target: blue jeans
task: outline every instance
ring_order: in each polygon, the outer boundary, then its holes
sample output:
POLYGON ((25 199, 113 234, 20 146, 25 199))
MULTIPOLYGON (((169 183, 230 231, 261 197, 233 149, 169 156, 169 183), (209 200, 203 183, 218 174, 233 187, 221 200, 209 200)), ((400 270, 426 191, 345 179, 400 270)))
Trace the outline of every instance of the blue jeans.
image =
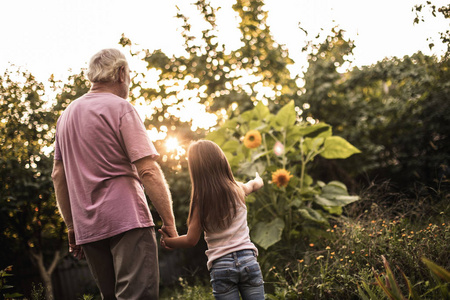
POLYGON ((214 261, 210 273, 212 286, 215 299, 224 300, 239 300, 240 298, 239 294, 241 294, 243 300, 249 299, 254 300, 264 299, 264 290, 263 279, 260 267, 256 259, 256 253, 252 250, 242 250, 222 256, 214 261))

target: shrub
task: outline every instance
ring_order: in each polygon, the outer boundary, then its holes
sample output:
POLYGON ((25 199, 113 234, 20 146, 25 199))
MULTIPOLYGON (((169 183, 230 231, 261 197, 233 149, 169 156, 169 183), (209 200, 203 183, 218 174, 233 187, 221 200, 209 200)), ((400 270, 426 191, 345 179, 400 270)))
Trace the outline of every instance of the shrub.
MULTIPOLYGON (((362 299, 357 287, 364 289, 363 285, 369 286, 377 299, 383 299, 387 297, 381 290, 371 287, 376 280, 376 275, 386 271, 382 256, 396 266, 392 271, 394 278, 403 278, 402 272, 407 276, 409 282, 414 283, 414 291, 425 299, 440 299, 441 293, 438 282, 433 287, 429 268, 420 260, 423 256, 445 269, 450 270, 448 255, 450 248, 450 235, 448 194, 432 201, 428 198, 412 198, 396 193, 386 193, 386 184, 372 189, 372 194, 366 192, 360 201, 347 208, 355 214, 353 218, 338 218, 328 231, 328 235, 309 244, 307 250, 296 252, 296 259, 292 259, 281 265, 274 265, 265 276, 270 299, 337 299, 362 299), (440 207, 442 211, 435 211, 435 207, 440 207), (397 203, 391 203, 394 198, 397 203)), ((403 294, 408 294, 409 289, 405 280, 396 280, 403 294)), ((435 193, 441 197, 442 193, 435 193)))

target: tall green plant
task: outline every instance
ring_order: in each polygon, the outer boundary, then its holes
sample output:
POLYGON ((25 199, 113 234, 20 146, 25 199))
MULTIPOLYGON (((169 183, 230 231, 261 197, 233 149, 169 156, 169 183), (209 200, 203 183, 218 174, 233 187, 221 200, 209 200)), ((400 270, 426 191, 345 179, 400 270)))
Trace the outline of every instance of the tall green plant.
MULTIPOLYGON (((395 300, 399 300, 412 299, 416 300, 433 298, 437 295, 432 295, 432 292, 439 290, 441 299, 450 299, 450 293, 448 288, 450 281, 450 272, 424 257, 420 258, 430 271, 436 283, 435 287, 430 286, 427 292, 420 296, 415 290, 413 285, 405 274, 400 270, 407 287, 408 293, 408 298, 403 294, 400 287, 388 262, 384 256, 382 256, 383 263, 387 274, 380 275, 374 270, 376 283, 375 284, 384 294, 388 299, 395 300)), ((374 297, 375 293, 367 282, 362 282, 363 288, 359 288, 358 291, 362 299, 369 299, 367 295, 372 299, 378 299, 378 297, 374 297)))
POLYGON ((227 121, 219 128, 205 137, 215 142, 224 150, 237 177, 243 178, 252 178, 258 171, 266 183, 262 190, 249 196, 251 208, 249 212, 252 240, 260 246, 266 249, 282 240, 289 244, 294 242, 303 234, 318 234, 315 229, 328 226, 328 216, 341 214, 343 206, 358 200, 358 196, 350 196, 345 185, 337 180, 327 183, 314 179, 308 175, 308 168, 315 157, 321 156, 327 159, 344 159, 360 151, 341 137, 333 136, 331 126, 324 123, 312 124, 305 122, 299 122, 294 102, 290 101, 275 114, 270 113, 269 109, 260 102, 253 109, 227 121))

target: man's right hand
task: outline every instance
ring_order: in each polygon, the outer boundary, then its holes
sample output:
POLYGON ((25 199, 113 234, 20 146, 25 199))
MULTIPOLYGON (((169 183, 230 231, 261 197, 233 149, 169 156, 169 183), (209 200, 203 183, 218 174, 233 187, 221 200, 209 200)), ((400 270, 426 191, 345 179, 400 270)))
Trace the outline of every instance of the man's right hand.
POLYGON ((84 251, 80 245, 76 245, 75 238, 75 234, 73 229, 69 229, 68 231, 69 249, 69 253, 72 253, 73 256, 79 260, 85 259, 84 251))
POLYGON ((177 237, 178 235, 177 231, 176 226, 172 225, 163 225, 161 228, 162 231, 168 235, 168 237, 177 237))
POLYGON ((165 244, 164 237, 177 237, 178 235, 176 228, 174 225, 163 225, 159 231, 161 233, 161 237, 160 244, 164 249, 169 250, 174 250, 165 244))

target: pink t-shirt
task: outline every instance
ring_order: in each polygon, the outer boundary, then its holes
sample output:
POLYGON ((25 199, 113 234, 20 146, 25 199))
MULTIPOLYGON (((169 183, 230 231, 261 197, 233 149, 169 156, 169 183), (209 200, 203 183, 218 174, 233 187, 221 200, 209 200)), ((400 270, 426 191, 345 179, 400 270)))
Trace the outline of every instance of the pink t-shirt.
POLYGON ((68 188, 74 228, 77 244, 83 244, 101 240, 135 228, 154 226, 153 221, 137 171, 133 162, 148 156, 155 158, 159 156, 148 136, 141 120, 134 107, 124 99, 109 93, 87 93, 70 104, 58 120, 56 132, 55 153, 54 159, 63 161, 68 188))
POLYGON ((237 251, 248 249, 254 250, 258 253, 256 246, 250 241, 249 230, 247 223, 247 209, 244 203, 238 203, 236 215, 227 229, 216 232, 205 232, 204 235, 208 248, 205 252, 208 258, 207 265, 208 270, 211 269, 213 261, 227 254, 237 251))

